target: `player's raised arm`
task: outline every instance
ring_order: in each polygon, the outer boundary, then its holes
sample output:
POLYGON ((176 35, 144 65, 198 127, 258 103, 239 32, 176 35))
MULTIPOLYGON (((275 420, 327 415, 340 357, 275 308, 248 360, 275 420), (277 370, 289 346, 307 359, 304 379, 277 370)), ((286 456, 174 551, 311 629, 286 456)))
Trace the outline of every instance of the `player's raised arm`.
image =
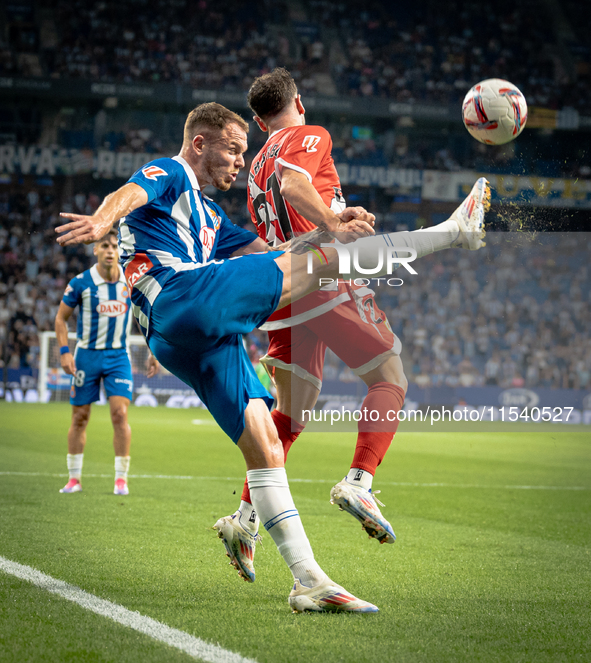
MULTIPOLYGON (((319 228, 332 234, 342 233, 343 237, 350 235, 348 241, 352 241, 360 237, 374 234, 373 226, 374 216, 361 208, 347 208, 347 214, 342 213, 338 215, 325 204, 320 195, 304 174, 293 169, 284 167, 282 171, 282 178, 280 188, 281 195, 299 214, 315 224, 319 228), (358 210, 355 214, 351 210, 358 210)), ((344 243, 348 239, 341 239, 344 243)))
POLYGON ((132 182, 126 184, 115 192, 108 195, 100 206, 92 216, 81 215, 69 213, 60 213, 60 216, 71 221, 54 229, 58 233, 65 233, 56 239, 61 246, 66 246, 83 243, 91 243, 100 239, 110 230, 114 223, 134 210, 148 203, 148 193, 140 186, 132 182))

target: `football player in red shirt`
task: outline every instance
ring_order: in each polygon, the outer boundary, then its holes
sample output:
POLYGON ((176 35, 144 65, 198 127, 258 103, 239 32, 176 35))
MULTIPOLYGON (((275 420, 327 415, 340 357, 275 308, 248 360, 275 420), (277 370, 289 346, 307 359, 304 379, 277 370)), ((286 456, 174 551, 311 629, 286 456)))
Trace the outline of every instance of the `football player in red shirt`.
MULTIPOLYGON (((329 347, 369 388, 360 411, 380 413, 376 421, 360 420, 357 442, 349 473, 331 489, 331 501, 360 521, 364 530, 381 543, 394 543, 395 535, 390 524, 382 515, 372 492, 373 478, 392 441, 399 421, 392 416, 403 407, 407 384, 400 356, 401 344, 374 298, 374 292, 365 286, 338 280, 274 313, 262 327, 269 335, 269 351, 262 361, 272 374, 277 388, 277 406, 272 415, 286 454, 305 426, 303 411, 313 409, 321 389, 325 350, 329 347)), ((254 80, 247 96, 259 128, 270 136, 251 164, 248 182, 248 207, 259 234, 270 245, 277 246, 317 228, 338 236, 344 222, 336 216, 346 207, 332 155, 332 138, 324 127, 305 125, 305 111, 293 79, 285 69, 279 68, 254 80)), ((243 559, 231 551, 237 549, 221 534, 235 528, 237 540, 246 529, 252 537, 258 532, 259 520, 251 504, 248 486, 245 482, 240 509, 234 514, 218 520, 215 526, 230 553, 231 562, 246 580, 250 576, 241 572, 241 565, 252 566, 252 558, 243 559)), ((436 233, 412 232, 415 241, 430 244, 420 255, 455 245, 466 226, 453 218, 437 226, 439 246, 430 248, 436 233)), ((469 244, 460 238, 460 245, 469 248, 480 248, 482 232, 469 244)), ((474 202, 469 196, 464 205, 470 204, 464 218, 474 215, 474 202)))

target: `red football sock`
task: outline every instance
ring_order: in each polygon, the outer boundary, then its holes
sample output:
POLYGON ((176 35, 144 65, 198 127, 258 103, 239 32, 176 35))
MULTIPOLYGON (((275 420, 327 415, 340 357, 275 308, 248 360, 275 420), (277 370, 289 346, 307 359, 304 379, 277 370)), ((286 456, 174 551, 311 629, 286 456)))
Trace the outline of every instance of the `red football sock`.
MULTIPOLYGON (((304 428, 304 426, 293 420, 276 409, 270 414, 277 429, 279 439, 282 443, 284 451, 284 459, 286 459, 288 452, 292 445, 304 428)), ((247 480, 245 482, 241 498, 242 500, 251 504, 250 493, 247 480)))
POLYGON ((359 430, 354 457, 350 468, 358 468, 375 475, 377 467, 383 459, 390 445, 398 426, 398 420, 388 421, 388 411, 390 419, 394 417, 393 413, 403 408, 405 393, 400 386, 389 383, 383 382, 375 384, 370 387, 361 409, 367 408, 367 411, 377 411, 380 415, 377 421, 371 422, 367 416, 367 421, 361 420, 358 426, 359 430))

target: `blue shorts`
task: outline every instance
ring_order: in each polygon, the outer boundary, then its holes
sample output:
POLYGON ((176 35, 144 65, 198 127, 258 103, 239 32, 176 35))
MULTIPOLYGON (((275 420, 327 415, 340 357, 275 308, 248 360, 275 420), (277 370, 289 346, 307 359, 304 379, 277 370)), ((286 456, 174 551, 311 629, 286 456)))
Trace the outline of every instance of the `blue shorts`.
POLYGON ((244 347, 242 336, 262 324, 277 307, 282 292, 283 274, 274 259, 279 255, 275 252, 243 256, 191 270, 179 272, 169 279, 156 299, 151 309, 148 343, 153 354, 164 367, 192 387, 225 432, 235 443, 244 431, 244 411, 251 398, 263 398, 271 408, 273 399, 260 382, 244 347))
POLYGON ((100 382, 103 378, 107 398, 114 396, 121 396, 127 398, 131 401, 133 393, 133 384, 131 364, 126 349, 102 350, 93 350, 78 348, 75 353, 76 373, 72 378, 70 393, 70 404, 77 406, 89 404, 100 399, 100 382))

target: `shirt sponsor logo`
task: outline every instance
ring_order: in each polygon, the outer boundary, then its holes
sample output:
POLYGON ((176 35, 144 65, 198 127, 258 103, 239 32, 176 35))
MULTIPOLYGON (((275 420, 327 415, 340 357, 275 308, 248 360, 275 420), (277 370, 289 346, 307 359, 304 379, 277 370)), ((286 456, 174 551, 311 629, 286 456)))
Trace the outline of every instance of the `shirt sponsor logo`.
POLYGON ((199 238, 202 244, 202 250, 204 259, 208 260, 211 254, 215 240, 216 234, 215 230, 211 228, 205 226, 201 228, 199 238))
POLYGON ((138 280, 152 268, 153 264, 146 255, 140 253, 135 256, 125 269, 125 275, 130 291, 134 287, 138 280))
POLYGON ((306 148, 306 152, 317 152, 316 147, 322 138, 319 136, 309 135, 305 136, 303 141, 302 146, 306 148))
POLYGON ((159 176, 166 176, 169 174, 161 168, 153 165, 143 168, 141 172, 146 178, 151 180, 156 181, 159 176))
POLYGON ((105 315, 109 317, 116 317, 124 314, 127 310, 127 304, 116 300, 111 300, 99 303, 96 308, 96 311, 101 315, 105 315))

